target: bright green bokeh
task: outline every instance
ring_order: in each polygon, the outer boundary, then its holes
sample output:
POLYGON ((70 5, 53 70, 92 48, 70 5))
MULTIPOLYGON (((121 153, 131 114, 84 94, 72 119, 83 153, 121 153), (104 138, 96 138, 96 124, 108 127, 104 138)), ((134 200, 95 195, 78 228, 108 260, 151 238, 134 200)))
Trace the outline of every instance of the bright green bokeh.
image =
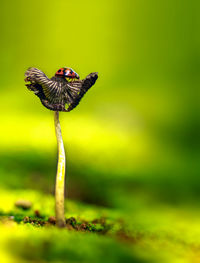
MULTIPOLYGON (((0 176, 2 188, 11 191, 15 189, 25 189, 53 193, 56 167, 56 142, 53 123, 53 113, 44 108, 36 96, 26 89, 24 82, 24 71, 31 66, 38 67, 50 77, 61 67, 66 66, 72 67, 83 78, 92 71, 99 71, 99 79, 82 100, 79 106, 71 112, 59 114, 67 153, 68 196, 72 199, 106 206, 130 213, 137 224, 139 220, 135 214, 136 212, 150 218, 151 223, 159 224, 164 218, 158 213, 165 210, 166 220, 171 221, 170 213, 179 221, 179 210, 194 214, 200 202, 200 181, 199 177, 200 167, 200 105, 199 101, 200 35, 199 1, 174 0, 162 1, 151 0, 69 1, 37 1, 8 1, 2 0, 1 5, 1 40, 0 44, 1 56, 0 94, 1 98, 0 163, 0 176), (150 214, 149 207, 155 210, 155 214, 150 214)), ((198 230, 200 225, 196 224, 198 230)))

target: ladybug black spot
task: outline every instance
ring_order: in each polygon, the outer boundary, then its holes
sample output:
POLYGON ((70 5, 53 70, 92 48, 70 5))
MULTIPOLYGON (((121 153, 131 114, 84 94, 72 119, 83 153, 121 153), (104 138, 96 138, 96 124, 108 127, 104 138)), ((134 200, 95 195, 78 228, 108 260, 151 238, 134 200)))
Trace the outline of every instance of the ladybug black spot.
POLYGON ((58 70, 58 72, 61 72, 61 70, 58 70))

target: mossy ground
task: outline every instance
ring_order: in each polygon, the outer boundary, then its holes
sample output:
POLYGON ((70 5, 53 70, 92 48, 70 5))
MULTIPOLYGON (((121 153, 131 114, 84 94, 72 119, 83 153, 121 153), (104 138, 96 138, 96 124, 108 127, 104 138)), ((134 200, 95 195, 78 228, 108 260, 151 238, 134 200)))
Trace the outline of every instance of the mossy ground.
POLYGON ((194 210, 178 209, 172 209, 171 207, 157 206, 138 208, 128 213, 126 210, 110 209, 67 200, 66 205, 66 227, 62 229, 58 229, 55 225, 54 217, 54 199, 52 195, 48 195, 42 194, 36 191, 9 190, 1 189, 0 196, 1 201, 0 208, 0 226, 1 262, 93 262, 182 262, 199 262, 200 256, 200 229, 199 214, 194 214, 194 210), (22 198, 31 201, 33 205, 30 209, 24 210, 15 206, 15 201, 22 198))

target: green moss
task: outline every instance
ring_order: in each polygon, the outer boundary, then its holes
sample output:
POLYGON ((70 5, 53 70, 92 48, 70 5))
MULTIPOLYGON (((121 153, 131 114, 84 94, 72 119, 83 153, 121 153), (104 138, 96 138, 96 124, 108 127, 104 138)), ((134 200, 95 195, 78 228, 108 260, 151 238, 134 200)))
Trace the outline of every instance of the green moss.
POLYGON ((173 209, 171 206, 162 206, 154 204, 153 208, 142 203, 132 211, 112 209, 89 205, 83 203, 67 200, 66 212, 67 224, 66 229, 57 229, 53 220, 48 219, 54 215, 54 196, 42 194, 38 191, 18 190, 11 190, 1 189, 0 194, 0 199, 5 201, 0 203, 0 245, 1 243, 0 255, 1 263, 11 258, 17 258, 19 262, 30 262, 28 261, 47 262, 63 261, 72 262, 114 262, 167 262, 172 263, 180 260, 185 263, 199 256, 196 249, 200 244, 199 238, 200 234, 199 215, 192 210, 188 210, 186 215, 186 208, 173 209), (20 198, 31 201, 33 205, 29 210, 25 210, 15 207, 14 202, 20 198))

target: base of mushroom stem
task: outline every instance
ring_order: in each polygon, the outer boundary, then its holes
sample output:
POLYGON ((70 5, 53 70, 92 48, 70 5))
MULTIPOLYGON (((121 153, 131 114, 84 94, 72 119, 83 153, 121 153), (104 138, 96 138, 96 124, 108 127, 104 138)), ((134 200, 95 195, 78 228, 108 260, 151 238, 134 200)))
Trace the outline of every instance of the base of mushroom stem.
POLYGON ((64 219, 64 221, 62 220, 57 219, 56 221, 56 225, 61 228, 66 226, 66 223, 64 219))

